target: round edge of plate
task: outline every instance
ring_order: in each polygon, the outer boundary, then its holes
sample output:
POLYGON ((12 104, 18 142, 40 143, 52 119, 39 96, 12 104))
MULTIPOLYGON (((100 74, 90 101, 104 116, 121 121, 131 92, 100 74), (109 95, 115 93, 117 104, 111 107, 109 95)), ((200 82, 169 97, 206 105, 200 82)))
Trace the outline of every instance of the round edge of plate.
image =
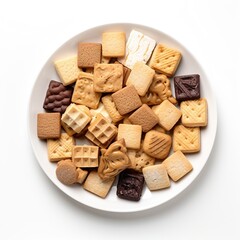
POLYGON ((76 35, 67 41, 54 52, 43 66, 33 86, 29 101, 28 122, 28 135, 36 158, 39 164, 45 173, 54 184, 64 193, 69 197, 79 203, 97 210, 115 213, 128 213, 148 210, 164 204, 184 192, 191 183, 195 180, 202 170, 206 163, 210 155, 215 139, 217 128, 217 107, 215 98, 213 94, 211 84, 208 79, 206 74, 199 62, 195 58, 182 44, 170 36, 156 29, 143 25, 132 23, 111 23, 94 27, 84 31, 76 35), (198 154, 187 155, 192 164, 196 166, 193 171, 177 183, 171 182, 171 187, 167 189, 152 192, 148 190, 145 185, 141 200, 137 202, 133 202, 117 198, 116 193, 116 186, 113 187, 105 199, 103 199, 82 189, 82 187, 78 190, 76 186, 72 187, 66 186, 60 183, 55 176, 55 165, 48 160, 47 156, 46 143, 37 138, 37 113, 43 112, 42 104, 50 80, 54 78, 59 80, 54 68, 53 61, 61 57, 73 55, 75 53, 77 41, 81 41, 94 39, 100 41, 101 33, 105 31, 125 31, 127 36, 132 29, 140 31, 159 42, 164 43, 172 47, 179 49, 183 54, 183 58, 175 75, 199 73, 203 82, 201 89, 202 95, 207 98, 209 108, 208 113, 209 122, 207 127, 203 129, 201 139, 204 146, 198 154), (192 69, 188 72, 188 62, 186 62, 186 56, 191 59, 192 69), (39 88, 43 94, 38 96, 39 88), (201 162, 197 161, 202 156, 201 162))

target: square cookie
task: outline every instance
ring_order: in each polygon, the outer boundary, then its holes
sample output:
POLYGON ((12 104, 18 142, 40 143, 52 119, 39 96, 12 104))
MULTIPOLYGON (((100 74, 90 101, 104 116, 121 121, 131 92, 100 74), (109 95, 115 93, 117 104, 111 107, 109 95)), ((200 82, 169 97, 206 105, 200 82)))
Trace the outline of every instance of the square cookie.
POLYGON ((191 164, 184 154, 180 151, 178 151, 174 153, 162 162, 162 164, 166 167, 168 174, 171 178, 175 182, 179 180, 193 169, 192 165, 191 164))
POLYGON ((199 99, 200 97, 200 75, 196 74, 192 74, 190 75, 175 76, 174 78, 174 81, 175 95, 178 102, 189 100, 199 99))
POLYGON ((115 92, 121 89, 123 84, 123 66, 120 64, 95 64, 94 69, 94 91, 97 92, 115 92))
POLYGON ((118 91, 112 94, 112 97, 117 109, 121 115, 124 115, 136 109, 142 105, 141 99, 140 98, 134 86, 132 85, 125 87, 118 91))
POLYGON ((136 149, 140 149, 142 132, 142 128, 140 125, 124 124, 119 124, 118 129, 117 141, 123 138, 125 141, 127 149, 128 148, 136 149))
POLYGON ((126 53, 125 57, 121 58, 117 58, 122 64, 131 69, 132 69, 134 64, 139 61, 146 63, 147 63, 149 59, 156 44, 155 40, 147 36, 142 33, 135 30, 131 30, 126 46, 126 53))
POLYGON ((132 201, 139 201, 141 197, 144 183, 144 178, 142 173, 134 171, 134 170, 127 169, 120 173, 117 186, 117 196, 120 198, 132 201))
POLYGON ((82 146, 78 145, 73 147, 72 158, 72 160, 75 166, 78 167, 88 167, 86 168, 93 167, 98 167, 98 162, 99 148, 95 146, 90 146, 84 145, 82 146))
POLYGON ((90 43, 80 42, 78 45, 78 67, 83 68, 89 68, 94 67, 95 62, 96 63, 100 63, 101 62, 102 46, 100 43, 90 43))
POLYGON ((79 75, 78 79, 74 87, 74 91, 72 97, 72 102, 76 103, 77 104, 82 104, 90 108, 96 109, 98 107, 101 95, 101 93, 98 93, 94 91, 93 84, 93 74, 82 72, 79 75))
POLYGON ((159 119, 159 123, 164 129, 168 131, 172 129, 173 127, 177 122, 180 118, 182 114, 180 110, 176 107, 169 101, 168 100, 164 100, 161 104, 156 106, 152 107, 153 112, 157 115, 159 119))
MULTIPOLYGON (((65 112, 62 116, 61 120, 71 128, 77 133, 80 133, 87 125, 91 120, 91 117, 86 112, 83 108, 81 108, 77 105, 73 103, 70 105, 69 105, 65 112)), ((86 106, 85 108, 87 108, 86 106)))
POLYGON ((82 69, 78 68, 77 60, 77 56, 73 56, 71 57, 70 57, 58 60, 54 62, 55 68, 64 86, 69 85, 75 82, 78 78, 78 76, 82 69))
POLYGON ((69 86, 65 86, 60 82, 56 82, 58 81, 51 80, 49 84, 48 88, 44 102, 43 107, 46 111, 64 113, 66 109, 70 104, 73 91, 73 88, 69 86))
POLYGON ((144 168, 143 167, 143 172, 144 178, 149 189, 149 190, 154 191, 152 190, 157 190, 170 187, 170 182, 166 168, 163 164, 156 164, 158 165, 148 166, 144 168))
POLYGON ((61 123, 60 119, 61 119, 60 113, 39 113, 37 116, 37 134, 40 139, 59 138, 61 133, 61 123))
POLYGON ((173 135, 173 150, 176 151, 180 150, 181 151, 184 153, 190 153, 199 152, 200 150, 201 145, 200 136, 200 128, 198 127, 191 127, 191 128, 183 126, 184 125, 178 125, 174 128, 173 135))
POLYGON ((168 77, 172 77, 174 74, 180 62, 181 58, 181 54, 178 50, 170 48, 161 44, 158 44, 154 50, 151 58, 149 63, 150 64, 148 65, 156 71, 164 74, 168 76, 168 77))
POLYGON ((182 111, 182 116, 181 120, 183 125, 187 127, 203 127, 207 126, 208 120, 208 112, 207 101, 205 98, 201 98, 201 99, 194 100, 190 100, 181 102, 180 107, 181 113, 182 111))
POLYGON ((132 85, 136 88, 137 91, 140 96, 144 96, 148 90, 150 85, 151 85, 155 72, 153 69, 148 66, 143 62, 136 62, 133 66, 132 70, 130 74, 126 83, 127 86, 132 85))
POLYGON ((142 130, 143 132, 147 132, 153 128, 158 122, 159 121, 158 117, 148 105, 144 104, 129 116, 129 119, 131 123, 136 125, 140 125, 142 126, 142 130))
POLYGON ((105 181, 100 178, 97 171, 94 170, 89 173, 89 174, 83 185, 83 188, 88 191, 102 198, 106 198, 106 197, 112 186, 114 182, 115 178, 110 179, 105 181))
POLYGON ((102 55, 105 57, 123 57, 125 54, 125 47, 126 37, 124 32, 106 32, 102 34, 102 55))
POLYGON ((59 139, 53 140, 55 139, 48 139, 47 142, 48 156, 50 161, 59 161, 65 159, 71 158, 72 156, 72 150, 75 143, 75 141, 73 137, 71 137, 66 133, 62 133, 59 139))

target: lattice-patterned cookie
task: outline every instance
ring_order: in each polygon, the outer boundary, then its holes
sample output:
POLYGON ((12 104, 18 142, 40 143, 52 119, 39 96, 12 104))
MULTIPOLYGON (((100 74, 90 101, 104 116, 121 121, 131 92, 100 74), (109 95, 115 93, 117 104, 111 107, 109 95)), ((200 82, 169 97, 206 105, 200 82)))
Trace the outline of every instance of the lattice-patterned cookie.
POLYGON ((74 146, 72 154, 72 160, 76 167, 98 167, 98 160, 99 148, 95 146, 91 146, 83 145, 85 146, 76 145, 78 146, 74 146))
POLYGON ((168 174, 171 178, 173 181, 177 181, 180 179, 192 170, 193 168, 191 164, 184 154, 180 151, 178 151, 174 153, 162 162, 162 164, 166 167, 168 174))
POLYGON ((207 105, 207 101, 205 98, 201 98, 201 99, 185 101, 181 102, 180 107, 181 113, 182 111, 182 116, 181 120, 183 125, 187 127, 203 127, 207 125, 208 119, 207 105))
POLYGON ((181 54, 178 50, 170 48, 161 44, 158 44, 154 50, 154 51, 150 60, 150 61, 149 65, 156 71, 164 74, 170 77, 173 76, 180 62, 181 58, 181 54))
POLYGON ((95 120, 91 122, 90 126, 88 128, 89 132, 90 132, 103 144, 104 144, 114 136, 117 134, 117 128, 106 119, 103 115, 99 113, 97 115, 95 120))
POLYGON ((93 75, 89 73, 81 72, 79 75, 78 80, 77 80, 75 85, 74 90, 72 97, 72 102, 79 104, 82 104, 88 107, 95 109, 98 107, 101 95, 101 93, 98 93, 94 91, 93 86, 93 75))
POLYGON ((180 150, 181 151, 184 153, 191 153, 200 151, 201 142, 200 139, 200 128, 198 127, 191 128, 183 126, 184 125, 178 125, 174 128, 173 135, 173 150, 176 151, 180 150))
POLYGON ((79 108, 76 104, 72 104, 70 105, 69 105, 65 112, 62 116, 61 120, 65 123, 77 133, 80 133, 90 121, 91 119, 91 118, 83 109, 79 109, 79 108))
POLYGON ((48 139, 47 142, 48 156, 50 161, 57 161, 69 158, 73 157, 72 156, 72 149, 75 143, 74 138, 69 136, 67 133, 62 133, 60 138, 55 140, 53 139, 48 139))

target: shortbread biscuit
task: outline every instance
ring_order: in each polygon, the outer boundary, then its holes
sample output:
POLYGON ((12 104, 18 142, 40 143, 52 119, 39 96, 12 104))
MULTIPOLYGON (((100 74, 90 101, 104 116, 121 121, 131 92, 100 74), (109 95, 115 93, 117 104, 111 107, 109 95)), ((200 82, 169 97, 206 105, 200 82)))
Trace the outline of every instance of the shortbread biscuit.
POLYGON ((83 188, 88 191, 102 198, 105 198, 110 190, 114 182, 115 178, 114 178, 107 180, 104 181, 104 180, 100 178, 96 170, 94 170, 89 173, 89 174, 83 185, 83 188))
POLYGON ((109 114, 104 105, 102 102, 100 102, 98 108, 96 109, 90 109, 90 112, 92 117, 92 121, 94 121, 96 118, 98 113, 102 114, 110 123, 112 123, 112 119, 109 114))
POLYGON ((110 123, 101 113, 97 114, 96 119, 90 123, 90 125, 88 128, 89 132, 93 134, 102 144, 104 144, 111 139, 112 139, 113 136, 116 136, 117 132, 117 127, 110 123))
POLYGON ((90 122, 91 118, 83 109, 79 109, 79 108, 76 104, 72 103, 74 104, 69 105, 65 112, 62 116, 61 120, 65 123, 77 133, 80 133, 86 126, 89 122, 90 122))
POLYGON ((94 91, 97 92, 115 92, 121 89, 123 84, 123 66, 120 64, 95 64, 94 69, 94 91))
POLYGON ((148 166, 144 168, 143 167, 143 172, 144 178, 149 189, 151 191, 157 190, 170 187, 170 182, 166 168, 163 164, 159 164, 152 166, 148 166))
POLYGON ((148 91, 145 96, 141 97, 141 101, 149 105, 155 105, 159 104, 165 100, 169 100, 172 104, 176 104, 177 103, 176 99, 172 96, 170 81, 167 77, 166 75, 162 74, 155 73, 154 76, 152 83, 149 88, 148 91))
POLYGON ((72 162, 70 158, 69 160, 62 160, 59 162, 58 162, 56 170, 56 175, 59 181, 66 185, 70 185, 74 184, 77 180, 78 176, 78 174, 77 170, 75 166, 72 162))
POLYGON ((129 116, 129 119, 131 123, 136 125, 140 125, 142 126, 142 130, 143 132, 147 132, 153 128, 158 122, 159 121, 158 117, 148 105, 144 104, 129 116))
POLYGON ((45 99, 43 104, 43 108, 47 111, 53 112, 57 112, 64 113, 66 109, 71 102, 72 92, 73 94, 73 88, 69 86, 65 86, 60 82, 56 82, 58 81, 51 80, 49 84, 45 99))
POLYGON ((106 32, 102 34, 102 55, 105 57, 123 57, 125 54, 125 49, 126 37, 124 32, 106 32))
POLYGON ((61 133, 61 135, 59 139, 48 139, 47 141, 48 157, 50 161, 57 161, 70 158, 72 157, 72 150, 75 143, 75 141, 73 137, 71 137, 66 133, 61 133))
POLYGON ((83 167, 83 168, 88 167, 86 168, 93 167, 98 167, 98 161, 99 149, 97 146, 93 146, 83 145, 84 146, 76 145, 78 146, 74 146, 72 152, 72 160, 75 166, 80 168, 83 167))
POLYGON ((181 58, 181 54, 178 50, 170 48, 161 44, 158 44, 154 50, 151 58, 149 64, 149 66, 159 73, 162 73, 168 76, 168 77, 172 77, 174 74, 180 62, 181 58))
POLYGON ((164 100, 160 105, 155 105, 157 106, 152 107, 153 112, 157 115, 159 119, 159 123, 164 129, 168 131, 172 129, 175 124, 177 123, 180 118, 182 114, 181 111, 170 102, 168 100, 164 100))
POLYGON ((130 74, 126 83, 127 86, 132 85, 136 88, 137 91, 140 96, 144 96, 148 90, 152 82, 155 72, 153 69, 148 66, 143 62, 136 62, 133 66, 132 70, 130 74))
POLYGON ((99 165, 98 169, 98 173, 100 177, 104 180, 107 180, 112 178, 116 176, 130 165, 130 161, 128 156, 127 154, 127 150, 124 139, 120 139, 109 146, 108 149, 102 149, 102 156, 101 156, 99 165))
POLYGON ((179 180, 193 169, 192 165, 191 164, 184 154, 180 151, 177 151, 174 153, 162 162, 162 164, 166 167, 168 174, 171 178, 175 182, 179 180))
POLYGON ((140 125, 124 124, 119 124, 118 129, 117 140, 124 139, 126 144, 127 149, 128 148, 135 149, 140 149, 141 140, 142 132, 142 128, 140 125))
POLYGON ((156 44, 155 40, 147 36, 142 33, 135 30, 132 30, 128 39, 126 46, 126 53, 125 57, 121 58, 117 58, 122 64, 131 69, 136 62, 141 61, 145 63, 147 63, 149 59, 156 44))
POLYGON ((130 149, 128 149, 127 153, 130 160, 131 164, 128 168, 130 168, 140 172, 142 172, 142 169, 145 167, 150 166, 155 164, 155 158, 152 157, 148 155, 144 152, 142 148, 138 150, 130 149))
POLYGON ((88 174, 88 171, 86 170, 80 169, 82 168, 77 168, 78 177, 77 178, 76 182, 80 183, 81 184, 84 182, 88 174))
POLYGON ((113 100, 111 95, 106 95, 101 99, 104 106, 106 110, 110 116, 110 117, 114 123, 116 123, 120 121, 125 117, 123 116, 119 113, 113 100))
POLYGON ((64 122, 61 120, 61 125, 62 127, 69 136, 74 136, 72 135, 76 134, 76 132, 64 122))
POLYGON ((125 87, 118 91, 112 94, 112 97, 117 109, 121 115, 124 115, 136 109, 142 105, 142 103, 138 94, 134 86, 132 85, 125 87))
POLYGON ((144 139, 143 144, 143 148, 144 152, 148 154, 148 155, 158 159, 163 159, 167 157, 169 153, 171 148, 172 142, 171 136, 168 135, 154 130, 150 130, 152 131, 147 132, 144 139))
POLYGON ((60 114, 61 113, 39 113, 37 116, 37 132, 38 136, 40 139, 59 138, 61 133, 60 114))
POLYGON ((85 68, 94 67, 95 62, 96 63, 100 63, 101 60, 102 46, 100 43, 90 43, 80 42, 78 45, 78 67, 83 68, 85 68))
POLYGON ((78 79, 75 84, 74 91, 72 97, 72 102, 78 104, 82 104, 90 108, 96 109, 98 107, 101 96, 101 93, 98 93, 94 91, 93 84, 93 75, 89 73, 80 72, 78 79))
POLYGON ((180 150, 181 151, 184 153, 190 153, 199 152, 200 150, 201 144, 200 135, 200 128, 198 127, 191 127, 191 128, 183 126, 184 125, 176 125, 173 132, 173 150, 176 151, 180 150))
POLYGON ((182 116, 181 120, 183 125, 187 127, 203 127, 207 126, 208 120, 208 115, 207 100, 204 98, 200 98, 202 99, 190 100, 181 102, 180 107, 181 113, 182 111, 182 116))
POLYGON ((77 61, 77 56, 72 56, 74 57, 70 57, 63 59, 58 60, 54 62, 55 67, 58 74, 64 86, 69 85, 75 82, 78 78, 78 76, 82 69, 78 68, 77 61))

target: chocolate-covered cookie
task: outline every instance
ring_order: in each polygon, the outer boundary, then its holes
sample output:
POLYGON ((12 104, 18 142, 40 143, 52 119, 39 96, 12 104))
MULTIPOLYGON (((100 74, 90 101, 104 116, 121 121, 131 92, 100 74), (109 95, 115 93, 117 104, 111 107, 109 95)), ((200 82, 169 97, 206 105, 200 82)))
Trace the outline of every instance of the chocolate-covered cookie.
POLYGON ((144 181, 144 179, 143 174, 130 169, 127 169, 120 173, 117 186, 117 196, 120 198, 129 200, 134 201, 139 201, 141 197, 144 181))
POLYGON ((72 92, 73 94, 73 88, 68 86, 69 87, 64 86, 62 83, 52 80, 51 80, 48 88, 44 102, 43 107, 46 111, 64 113, 66 109, 71 102, 72 92))
POLYGON ((178 102, 179 101, 180 102, 181 101, 199 99, 200 97, 200 76, 197 74, 194 74, 190 75, 175 76, 174 79, 175 96, 178 102))

